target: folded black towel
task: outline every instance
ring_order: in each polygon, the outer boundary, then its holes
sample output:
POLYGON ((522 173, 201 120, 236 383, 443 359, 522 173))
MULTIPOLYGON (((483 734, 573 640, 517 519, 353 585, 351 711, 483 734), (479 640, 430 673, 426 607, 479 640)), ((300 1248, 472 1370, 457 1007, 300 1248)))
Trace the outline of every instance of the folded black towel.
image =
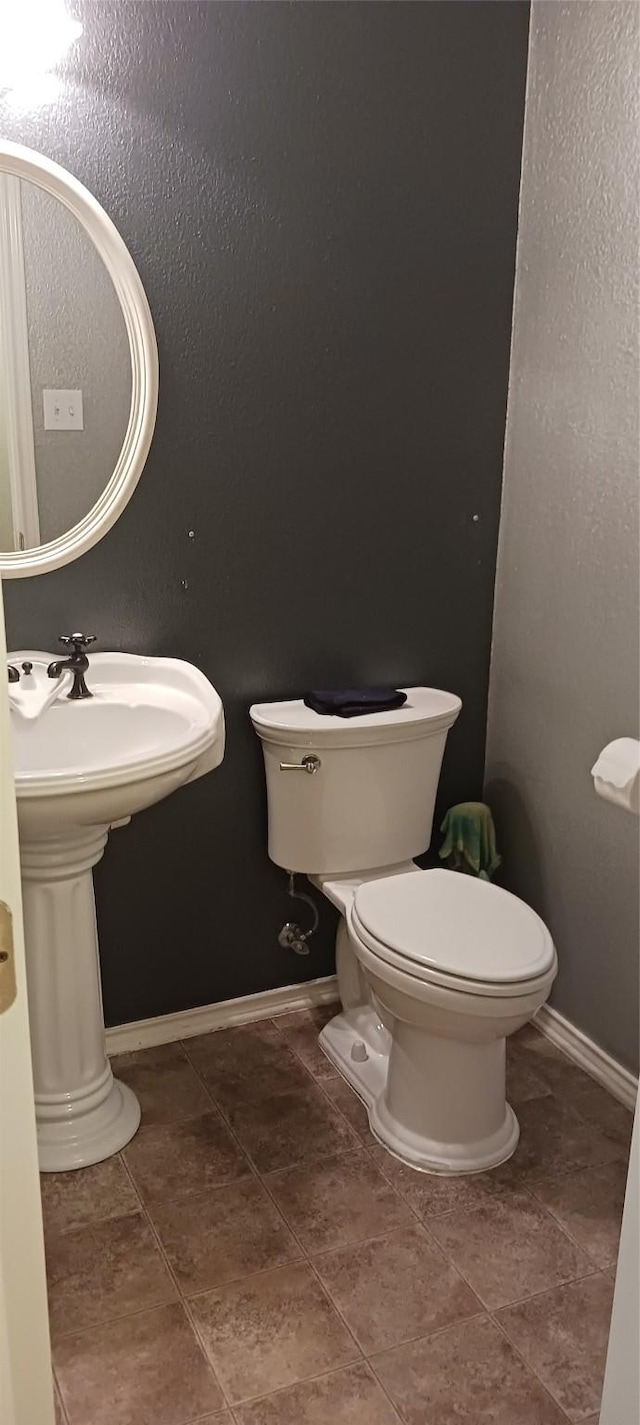
POLYGON ((370 687, 366 688, 312 691, 307 693, 303 700, 305 705, 317 713, 325 715, 334 715, 345 718, 378 713, 402 707, 407 700, 407 694, 390 687, 370 687))

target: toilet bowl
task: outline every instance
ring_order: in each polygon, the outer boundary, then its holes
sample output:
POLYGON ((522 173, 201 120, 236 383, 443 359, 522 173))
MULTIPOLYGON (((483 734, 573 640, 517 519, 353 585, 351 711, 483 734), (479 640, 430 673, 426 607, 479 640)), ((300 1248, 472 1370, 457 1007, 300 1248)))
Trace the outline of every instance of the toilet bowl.
POLYGON ((518 1123, 505 1098, 505 1038, 524 1024, 547 999, 557 968, 555 951, 547 929, 537 915, 515 896, 481 881, 444 870, 414 869, 363 883, 352 892, 344 910, 348 944, 341 953, 354 956, 369 992, 368 1004, 347 1008, 321 1032, 322 1047, 367 1104, 372 1132, 393 1154, 425 1171, 453 1173, 476 1172, 493 1167, 512 1155, 518 1140, 518 1123))
POLYGON ((479 1172, 504 1162, 515 1150, 519 1132, 517 1119, 505 1096, 505 1040, 545 1003, 557 971, 557 956, 547 928, 531 908, 508 892, 476 878, 444 869, 420 870, 411 858, 428 848, 438 780, 447 734, 460 709, 460 699, 437 689, 408 689, 403 709, 345 720, 316 714, 299 702, 255 705, 250 714, 262 742, 267 776, 270 856, 288 871, 304 871, 341 914, 336 947, 336 968, 342 1011, 324 1027, 319 1040, 325 1053, 366 1104, 372 1132, 394 1156, 424 1172, 453 1174, 479 1172))

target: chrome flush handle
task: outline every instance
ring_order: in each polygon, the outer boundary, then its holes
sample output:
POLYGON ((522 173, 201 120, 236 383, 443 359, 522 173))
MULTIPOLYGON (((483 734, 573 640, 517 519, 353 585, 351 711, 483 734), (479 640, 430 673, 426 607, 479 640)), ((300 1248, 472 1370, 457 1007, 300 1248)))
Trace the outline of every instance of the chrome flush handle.
POLYGON ((309 754, 302 758, 301 763, 288 763, 282 762, 279 764, 282 771, 301 771, 311 775, 315 774, 317 770, 321 767, 321 762, 320 758, 313 754, 309 754))

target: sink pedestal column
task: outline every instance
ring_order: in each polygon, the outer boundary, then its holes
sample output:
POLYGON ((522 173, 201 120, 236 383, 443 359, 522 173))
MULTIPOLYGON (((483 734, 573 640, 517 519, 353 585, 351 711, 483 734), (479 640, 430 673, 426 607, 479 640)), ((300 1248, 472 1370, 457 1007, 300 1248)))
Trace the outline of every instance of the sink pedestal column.
POLYGON ((21 841, 21 863, 31 1041, 40 1167, 44 1172, 76 1169, 108 1158, 132 1139, 140 1120, 140 1106, 130 1088, 114 1079, 105 1050, 104 1029, 92 867, 101 859, 107 839, 108 827, 75 828, 63 836, 39 841, 21 841))

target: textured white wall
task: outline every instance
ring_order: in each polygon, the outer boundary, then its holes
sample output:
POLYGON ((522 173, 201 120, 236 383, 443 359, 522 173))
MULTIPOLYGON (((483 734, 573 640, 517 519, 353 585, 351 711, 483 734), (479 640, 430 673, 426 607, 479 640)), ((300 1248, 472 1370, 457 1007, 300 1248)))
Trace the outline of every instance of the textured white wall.
POLYGON ((640 132, 638 77, 638 6, 625 0, 572 0, 554 4, 533 0, 511 371, 490 690, 486 794, 496 811, 508 884, 544 915, 556 939, 561 969, 551 1002, 626 1064, 638 1062, 638 827, 633 818, 595 798, 589 771, 599 749, 615 736, 638 736, 639 640, 638 529, 638 143, 640 132))

